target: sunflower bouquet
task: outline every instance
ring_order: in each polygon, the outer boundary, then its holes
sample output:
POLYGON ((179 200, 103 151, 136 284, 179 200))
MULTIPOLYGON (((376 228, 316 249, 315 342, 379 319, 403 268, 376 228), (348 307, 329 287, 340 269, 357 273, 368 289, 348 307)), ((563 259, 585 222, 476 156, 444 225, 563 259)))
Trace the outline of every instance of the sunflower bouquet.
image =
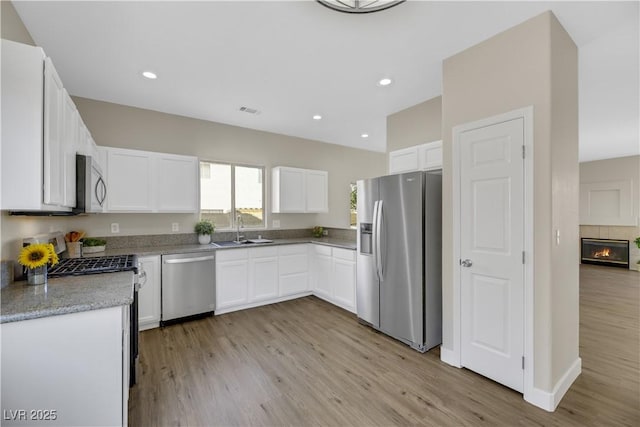
POLYGON ((56 265, 59 261, 58 256, 52 244, 42 243, 32 244, 23 248, 19 256, 18 261, 20 264, 27 268, 27 280, 29 284, 42 284, 46 283, 47 271, 47 265, 56 265))

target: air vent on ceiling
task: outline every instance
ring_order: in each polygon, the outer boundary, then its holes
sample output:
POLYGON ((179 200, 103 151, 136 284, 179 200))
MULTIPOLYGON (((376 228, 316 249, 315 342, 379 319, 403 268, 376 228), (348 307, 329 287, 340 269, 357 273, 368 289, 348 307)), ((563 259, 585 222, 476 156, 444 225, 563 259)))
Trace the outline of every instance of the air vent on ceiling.
POLYGON ((250 114, 256 115, 261 114, 259 113, 261 112, 256 109, 251 108, 249 107, 243 106, 239 108, 239 111, 244 112, 250 114))

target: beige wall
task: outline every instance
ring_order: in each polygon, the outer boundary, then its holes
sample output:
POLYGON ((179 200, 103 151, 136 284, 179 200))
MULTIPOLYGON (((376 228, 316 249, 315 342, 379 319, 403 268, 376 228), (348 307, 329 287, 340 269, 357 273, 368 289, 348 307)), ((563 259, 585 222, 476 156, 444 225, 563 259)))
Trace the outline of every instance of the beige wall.
POLYGON ((452 272, 456 261, 453 257, 452 150, 452 130, 454 126, 481 119, 531 105, 534 109, 534 255, 535 261, 534 276, 534 387, 550 392, 559 379, 559 373, 564 373, 577 358, 578 322, 578 290, 576 254, 578 232, 577 191, 578 186, 577 93, 577 49, 552 14, 548 12, 535 17, 484 42, 445 60, 443 64, 443 88, 442 105, 444 158, 443 174, 443 346, 447 349, 454 349, 452 325, 453 281, 452 272), (554 246, 553 231, 560 228, 563 238, 559 247, 554 246))
POLYGON ((426 101, 393 114, 387 117, 387 152, 422 144, 442 139, 442 97, 439 96, 426 101))
MULTIPOLYGON (((350 183, 363 178, 385 174, 387 157, 383 154, 243 128, 76 97, 74 100, 84 121, 98 145, 180 154, 195 155, 202 159, 266 166, 267 170, 267 214, 269 229, 274 219, 280 219, 282 229, 307 228, 317 225, 339 228, 349 228, 349 205, 350 183), (270 167, 282 165, 329 171, 329 214, 270 214, 270 167)), ((191 214, 105 214, 66 218, 11 217, 5 213, 2 217, 2 242, 4 256, 15 257, 23 237, 55 229, 65 231, 81 229, 94 236, 110 236, 110 224, 117 221, 120 225, 120 235, 155 234, 171 233, 171 222, 178 222, 182 232, 191 232, 198 216, 191 214)))
POLYGON ((0 34, 2 38, 30 45, 35 45, 34 41, 18 15, 12 3, 6 0, 0 1, 1 17, 1 27, 0 34))

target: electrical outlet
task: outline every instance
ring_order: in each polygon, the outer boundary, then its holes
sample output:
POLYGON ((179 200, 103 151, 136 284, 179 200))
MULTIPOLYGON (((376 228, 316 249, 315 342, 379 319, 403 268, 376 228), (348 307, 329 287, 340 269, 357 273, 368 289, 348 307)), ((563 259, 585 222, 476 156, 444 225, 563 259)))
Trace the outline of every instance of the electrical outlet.
POLYGON ((179 230, 179 223, 175 222, 173 223, 172 224, 172 232, 178 232, 179 230))
POLYGON ((328 236, 328 230, 326 229, 324 229, 322 233, 324 237, 325 236, 328 236))
POLYGON ((280 220, 273 220, 272 225, 273 223, 273 228, 280 228, 280 220))
POLYGON ((119 227, 119 223, 112 223, 111 226, 111 233, 118 233, 120 232, 119 227))

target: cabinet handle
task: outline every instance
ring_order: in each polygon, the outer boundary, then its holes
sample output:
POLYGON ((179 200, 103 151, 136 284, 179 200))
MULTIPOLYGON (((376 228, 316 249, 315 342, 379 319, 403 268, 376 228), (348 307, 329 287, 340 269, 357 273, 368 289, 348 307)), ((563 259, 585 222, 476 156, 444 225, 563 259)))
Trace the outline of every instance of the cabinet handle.
POLYGON ((171 259, 164 260, 165 265, 166 264, 175 264, 188 263, 204 261, 213 260, 215 259, 215 256, 211 255, 213 256, 208 256, 193 258, 171 259))

